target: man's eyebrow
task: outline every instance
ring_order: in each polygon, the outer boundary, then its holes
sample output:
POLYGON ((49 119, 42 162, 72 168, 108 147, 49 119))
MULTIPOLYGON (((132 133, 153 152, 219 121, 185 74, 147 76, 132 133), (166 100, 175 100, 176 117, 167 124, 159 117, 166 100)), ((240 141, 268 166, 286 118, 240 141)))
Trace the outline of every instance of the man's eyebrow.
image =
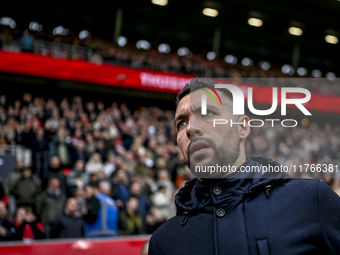
POLYGON ((176 122, 185 117, 186 115, 187 117, 187 113, 186 112, 182 112, 184 113, 181 113, 175 117, 174 122, 173 122, 176 127, 176 122))
MULTIPOLYGON (((197 105, 199 106, 192 106, 190 109, 190 111, 193 113, 202 111, 201 110, 201 105, 197 105)), ((213 105, 209 105, 208 103, 207 108, 207 109, 212 110, 216 112, 220 111, 219 110, 216 106, 213 105)))

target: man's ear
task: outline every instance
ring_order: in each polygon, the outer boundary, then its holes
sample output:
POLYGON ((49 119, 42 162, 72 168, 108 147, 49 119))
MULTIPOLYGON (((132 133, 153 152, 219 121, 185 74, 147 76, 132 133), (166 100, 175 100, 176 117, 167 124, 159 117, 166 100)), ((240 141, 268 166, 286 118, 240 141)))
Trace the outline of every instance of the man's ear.
POLYGON ((238 119, 238 123, 239 122, 243 123, 238 125, 238 130, 239 136, 241 140, 245 140, 248 136, 250 132, 250 128, 248 124, 249 120, 250 120, 248 116, 244 115, 238 119), (244 124, 246 125, 243 125, 244 124))

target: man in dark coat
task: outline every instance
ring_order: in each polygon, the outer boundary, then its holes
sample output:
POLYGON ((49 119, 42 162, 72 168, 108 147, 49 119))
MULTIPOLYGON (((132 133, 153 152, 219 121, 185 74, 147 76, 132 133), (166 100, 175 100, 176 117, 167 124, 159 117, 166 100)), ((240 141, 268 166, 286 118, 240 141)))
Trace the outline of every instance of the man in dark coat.
POLYGON ((59 179, 55 178, 51 178, 49 182, 48 188, 41 193, 37 197, 37 211, 39 215, 44 228, 47 235, 49 238, 50 228, 51 226, 62 213, 66 200, 66 195, 61 191, 59 179))
POLYGON ((10 191, 13 196, 15 197, 17 205, 28 204, 34 204, 36 201, 36 196, 41 190, 41 182, 39 178, 34 175, 33 174, 31 169, 27 168, 21 173, 21 177, 14 185, 11 191, 10 191))
POLYGON ((95 196, 94 191, 94 187, 87 185, 85 188, 86 205, 83 214, 83 221, 90 224, 95 222, 97 218, 100 205, 99 201, 95 196))
POLYGON ((78 210, 78 207, 77 202, 75 198, 69 198, 67 201, 65 208, 62 214, 53 225, 52 227, 51 234, 51 238, 79 238, 84 237, 84 223, 81 214, 78 210))
POLYGON ((215 82, 208 79, 197 78, 185 86, 178 96, 175 124, 177 132, 177 142, 192 172, 197 176, 187 183, 176 195, 177 215, 160 226, 150 239, 149 254, 174 254, 178 255, 185 254, 235 254, 239 255, 252 254, 268 255, 285 254, 340 254, 340 199, 324 181, 293 179, 283 171, 279 163, 262 157, 246 158, 245 151, 245 141, 250 131, 248 116, 232 116, 232 99, 230 91, 222 90, 217 91, 224 104, 215 104, 211 98, 207 97, 206 115, 201 114, 201 99, 206 92, 215 93, 208 85, 214 88, 215 82), (213 128, 213 119, 226 119, 238 123, 233 125, 217 125, 213 128), (203 171, 209 167, 216 166, 215 170, 203 171), (218 170, 217 166, 226 167, 224 171, 218 170))

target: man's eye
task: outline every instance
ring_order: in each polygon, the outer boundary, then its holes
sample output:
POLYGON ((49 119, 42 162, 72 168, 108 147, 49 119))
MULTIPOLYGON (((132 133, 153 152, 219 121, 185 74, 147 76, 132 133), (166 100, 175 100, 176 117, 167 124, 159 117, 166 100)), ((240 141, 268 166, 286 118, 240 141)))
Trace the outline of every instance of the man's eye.
POLYGON ((177 124, 177 128, 178 130, 188 122, 185 121, 181 121, 177 124))
POLYGON ((202 116, 205 117, 206 117, 214 115, 214 112, 210 111, 206 111, 208 112, 204 115, 202 116))

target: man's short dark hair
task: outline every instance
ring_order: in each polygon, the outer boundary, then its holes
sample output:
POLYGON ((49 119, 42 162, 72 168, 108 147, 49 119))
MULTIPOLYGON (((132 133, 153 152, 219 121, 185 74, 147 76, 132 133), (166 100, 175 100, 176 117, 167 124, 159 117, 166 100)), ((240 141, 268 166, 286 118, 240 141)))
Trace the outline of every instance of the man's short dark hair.
MULTIPOLYGON (((190 83, 187 83, 184 87, 178 94, 176 98, 176 106, 178 105, 181 99, 192 92, 202 88, 206 88, 205 84, 206 85, 208 85, 214 88, 214 87, 217 82, 216 82, 211 79, 202 77, 198 77, 190 80, 190 83)), ((221 91, 231 100, 231 103, 233 98, 230 91, 226 89, 215 89, 221 91)))

